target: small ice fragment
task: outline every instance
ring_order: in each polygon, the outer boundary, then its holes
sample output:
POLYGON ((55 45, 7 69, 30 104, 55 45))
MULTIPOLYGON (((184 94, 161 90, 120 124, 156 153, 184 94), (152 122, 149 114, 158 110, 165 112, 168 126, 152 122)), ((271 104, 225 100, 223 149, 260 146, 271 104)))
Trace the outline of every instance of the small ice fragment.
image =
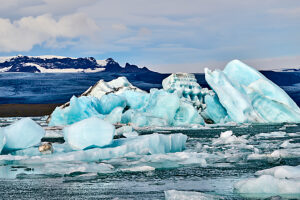
POLYGON ((137 172, 147 171, 151 171, 155 170, 155 168, 150 166, 135 166, 137 167, 128 168, 124 168, 120 170, 122 171, 137 172))
POLYGON ((206 194, 201 192, 187 191, 167 190, 169 191, 164 191, 165 195, 165 199, 168 200, 215 200, 224 199, 224 198, 214 195, 206 194))

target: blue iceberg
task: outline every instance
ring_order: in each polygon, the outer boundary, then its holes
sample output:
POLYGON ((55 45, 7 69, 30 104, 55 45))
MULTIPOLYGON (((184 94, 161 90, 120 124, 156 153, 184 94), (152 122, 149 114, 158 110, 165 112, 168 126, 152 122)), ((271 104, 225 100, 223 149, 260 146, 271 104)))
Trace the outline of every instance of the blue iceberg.
POLYGON ((30 118, 22 118, 22 119, 6 127, 0 129, 0 135, 4 135, 6 141, 3 150, 7 151, 11 151, 19 149, 23 149, 34 146, 40 143, 41 142, 41 138, 45 136, 45 130, 30 118))
POLYGON ((96 117, 93 117, 89 118, 73 124, 63 129, 64 138, 67 144, 68 143, 74 150, 79 149, 85 149, 91 147, 103 147, 103 146, 111 144, 115 133, 115 127, 111 124, 110 123, 100 119, 96 117))
POLYGON ((221 104, 226 110, 230 118, 234 121, 239 123, 248 122, 258 122, 262 123, 275 122, 300 122, 300 109, 292 99, 278 86, 269 80, 259 72, 253 68, 237 60, 234 60, 227 64, 227 65, 223 71, 218 70, 212 71, 205 69, 205 78, 208 83, 217 94, 221 104))

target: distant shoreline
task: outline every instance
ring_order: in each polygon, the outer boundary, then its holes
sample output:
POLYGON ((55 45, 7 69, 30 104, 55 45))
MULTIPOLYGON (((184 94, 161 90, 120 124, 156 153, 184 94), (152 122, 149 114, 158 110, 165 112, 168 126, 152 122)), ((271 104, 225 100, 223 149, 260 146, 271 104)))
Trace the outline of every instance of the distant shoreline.
POLYGON ((0 104, 0 117, 27 117, 42 116, 51 114, 54 109, 58 106, 62 105, 63 104, 59 104, 55 103, 57 104, 0 104))

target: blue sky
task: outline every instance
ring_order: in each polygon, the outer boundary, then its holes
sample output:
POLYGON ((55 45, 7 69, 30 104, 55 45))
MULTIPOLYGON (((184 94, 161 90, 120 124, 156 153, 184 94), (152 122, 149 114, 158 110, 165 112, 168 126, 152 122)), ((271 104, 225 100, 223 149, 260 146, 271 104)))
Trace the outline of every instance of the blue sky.
POLYGON ((202 72, 204 67, 217 68, 223 68, 227 62, 233 59, 239 59, 257 68, 262 69, 294 67, 300 67, 300 1, 294 0, 253 0, 249 1, 235 0, 144 0, 8 0, 0 0, 0 56, 23 55, 57 55, 77 57, 93 56, 97 59, 104 59, 111 57, 122 64, 127 62, 162 72, 174 72, 178 71, 195 72, 202 72))

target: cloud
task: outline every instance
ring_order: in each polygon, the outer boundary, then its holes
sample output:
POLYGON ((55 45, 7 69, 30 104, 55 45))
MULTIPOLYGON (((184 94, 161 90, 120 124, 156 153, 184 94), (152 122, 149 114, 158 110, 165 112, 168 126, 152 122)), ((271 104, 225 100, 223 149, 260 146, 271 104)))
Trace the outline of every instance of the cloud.
MULTIPOLYGON (((172 71, 174 63, 179 68, 193 66, 196 72, 199 68, 199 64, 211 65, 224 64, 232 59, 253 60, 299 55, 300 37, 299 16, 300 1, 288 0, 284 1, 280 0, 254 0, 250 1, 230 0, 188 0, 125 0, 63 0, 0 0, 0 51, 7 52, 25 51, 24 53, 30 54, 32 47, 39 47, 45 52, 53 50, 59 54, 78 55, 89 55, 101 59, 108 57, 113 57, 117 60, 147 63, 152 66, 157 64, 162 67, 161 71, 172 71)), ((293 60, 295 65, 300 61, 293 60)), ((7 55, 10 53, 1 53, 7 55)))
POLYGON ((34 45, 40 45, 48 43, 48 47, 54 46, 57 47, 59 42, 57 39, 62 38, 66 40, 70 40, 82 37, 93 38, 96 33, 100 31, 100 29, 95 22, 84 14, 76 13, 77 14, 67 15, 62 17, 57 20, 55 20, 52 16, 48 14, 35 17, 24 17, 18 20, 12 21, 8 19, 0 18, 0 52, 23 51, 28 51, 32 49, 34 45))

